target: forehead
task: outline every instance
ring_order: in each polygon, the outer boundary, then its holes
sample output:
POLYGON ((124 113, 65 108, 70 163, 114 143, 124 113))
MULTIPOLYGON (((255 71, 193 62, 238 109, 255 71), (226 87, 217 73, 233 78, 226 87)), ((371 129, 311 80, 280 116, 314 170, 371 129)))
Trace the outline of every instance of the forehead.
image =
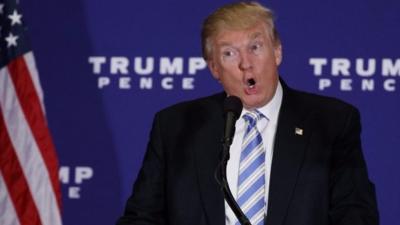
POLYGON ((239 44, 257 39, 269 39, 268 31, 266 27, 263 23, 261 23, 247 29, 231 29, 227 28, 220 31, 214 38, 214 44, 217 46, 232 45, 239 44))

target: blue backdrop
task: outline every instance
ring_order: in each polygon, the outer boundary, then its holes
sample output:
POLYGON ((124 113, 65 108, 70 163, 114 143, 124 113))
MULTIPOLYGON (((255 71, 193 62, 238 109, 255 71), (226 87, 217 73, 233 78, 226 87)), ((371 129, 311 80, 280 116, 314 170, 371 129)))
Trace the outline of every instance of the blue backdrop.
MULTIPOLYGON (((48 121, 57 149, 61 166, 60 172, 63 192, 63 219, 65 225, 113 224, 122 211, 141 163, 154 113, 160 109, 177 102, 210 94, 222 90, 201 61, 199 32, 203 18, 216 8, 230 1, 218 0, 188 1, 184 0, 125 1, 121 0, 65 0, 61 1, 38 0, 34 1, 21 1, 43 87, 48 121)), ((362 140, 370 176, 376 185, 382 225, 400 225, 400 150, 399 124, 400 97, 400 2, 396 0, 323 0, 285 1, 271 0, 262 2, 276 11, 278 29, 283 43, 284 60, 279 72, 291 87, 329 96, 336 96, 357 106, 361 111, 363 127, 362 140)))

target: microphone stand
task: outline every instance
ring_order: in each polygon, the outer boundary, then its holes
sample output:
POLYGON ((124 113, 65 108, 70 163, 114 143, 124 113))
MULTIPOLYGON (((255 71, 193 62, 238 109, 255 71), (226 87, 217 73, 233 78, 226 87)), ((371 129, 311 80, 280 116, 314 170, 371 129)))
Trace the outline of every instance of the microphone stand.
POLYGON ((228 137, 225 137, 222 142, 223 146, 222 157, 221 165, 220 166, 221 180, 220 185, 223 191, 225 199, 239 221, 241 225, 251 225, 250 221, 249 220, 243 212, 235 200, 232 194, 227 180, 226 171, 227 163, 230 157, 230 153, 229 153, 231 142, 232 144, 232 138, 228 137))

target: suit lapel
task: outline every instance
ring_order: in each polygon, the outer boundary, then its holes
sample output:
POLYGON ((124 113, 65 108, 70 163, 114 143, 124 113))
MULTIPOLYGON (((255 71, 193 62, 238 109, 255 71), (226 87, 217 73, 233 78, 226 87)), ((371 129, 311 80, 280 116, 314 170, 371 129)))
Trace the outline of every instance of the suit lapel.
POLYGON ((194 152, 195 156, 196 169, 201 198, 204 209, 206 213, 206 219, 209 225, 218 225, 225 224, 225 210, 223 194, 214 177, 215 170, 220 160, 220 154, 222 150, 222 145, 221 141, 223 129, 223 123, 224 123, 222 111, 222 102, 226 95, 221 95, 213 100, 218 100, 207 105, 207 109, 202 112, 199 112, 204 122, 202 127, 199 132, 200 136, 194 144, 195 148, 194 152))
POLYGON ((284 87, 283 98, 279 116, 274 148, 271 172, 269 197, 268 202, 268 214, 266 220, 266 224, 271 225, 278 225, 282 224, 286 215, 296 183, 299 171, 303 162, 304 154, 311 132, 311 128, 305 121, 307 115, 303 107, 297 104, 296 95, 282 82, 284 87))

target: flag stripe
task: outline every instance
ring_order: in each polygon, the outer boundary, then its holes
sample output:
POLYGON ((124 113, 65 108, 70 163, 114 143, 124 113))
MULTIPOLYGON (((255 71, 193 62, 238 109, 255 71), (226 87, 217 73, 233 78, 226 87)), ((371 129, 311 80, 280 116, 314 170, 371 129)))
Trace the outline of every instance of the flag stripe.
MULTIPOLYGON (((9 137, 3 116, 0 113, 0 141, 2 144, 0 151, 1 158, 0 159, 0 168, 1 172, 4 176, 5 185, 6 189, 1 189, 1 192, 7 192, 4 190, 8 190, 11 200, 14 205, 16 213, 22 225, 40 225, 42 224, 40 220, 38 211, 35 205, 26 179, 24 174, 20 163, 16 154, 13 146, 9 137)), ((12 215, 5 214, 5 215, 0 216, 6 220, 11 221, 13 220, 12 215)), ((10 224, 8 223, 1 223, 4 224, 10 224)), ((2 198, 2 204, 4 199, 2 198)))
MULTIPOLYGON (((32 133, 41 153, 50 176, 54 193, 60 193, 60 187, 58 177, 58 160, 56 154, 55 148, 52 141, 44 114, 42 110, 41 102, 31 78, 31 74, 26 64, 34 64, 34 58, 27 58, 28 62, 25 61, 23 57, 18 57, 15 61, 10 62, 8 66, 20 103, 26 119, 32 131, 32 133)), ((56 195, 57 203, 60 210, 61 207, 61 195, 56 195)))
POLYGON ((6 185, 0 168, 0 219, 0 224, 9 225, 21 225, 19 222, 17 218, 18 218, 13 204, 11 199, 10 198, 6 185))
POLYGON ((30 76, 32 80, 36 92, 39 99, 39 102, 41 106, 43 114, 47 114, 45 112, 43 97, 43 92, 41 88, 38 72, 36 67, 34 57, 32 52, 29 52, 24 55, 26 65, 28 68, 29 73, 30 71, 30 76))
POLYGON ((49 150, 48 146, 52 147, 52 143, 42 142, 48 140, 43 133, 48 133, 43 114, 36 115, 31 115, 41 109, 40 105, 36 101, 36 106, 25 102, 35 103, 37 96, 34 92, 32 83, 26 85, 28 73, 22 57, 17 61, 13 61, 9 70, 5 69, 0 73, 0 81, 6 88, 0 94, 0 102, 3 109, 4 120, 17 156, 21 163, 23 172, 26 178, 41 219, 44 225, 56 225, 61 224, 60 212, 52 183, 49 178, 49 173, 44 160, 56 160, 52 162, 54 167, 50 169, 57 177, 57 159, 46 159, 46 154, 41 154, 41 149, 38 147, 43 145, 45 150, 49 150), (13 81, 10 77, 10 70, 13 72, 14 79, 22 79, 22 82, 17 81, 15 90, 13 81), (43 123, 43 126, 37 126, 36 123, 43 123), (20 103, 19 99, 27 98, 20 103), (33 121, 32 125, 27 121, 33 121), (21 93, 16 94, 16 90, 21 93), (40 131, 39 135, 35 131, 40 131), (26 108, 23 111, 22 107, 26 108))

